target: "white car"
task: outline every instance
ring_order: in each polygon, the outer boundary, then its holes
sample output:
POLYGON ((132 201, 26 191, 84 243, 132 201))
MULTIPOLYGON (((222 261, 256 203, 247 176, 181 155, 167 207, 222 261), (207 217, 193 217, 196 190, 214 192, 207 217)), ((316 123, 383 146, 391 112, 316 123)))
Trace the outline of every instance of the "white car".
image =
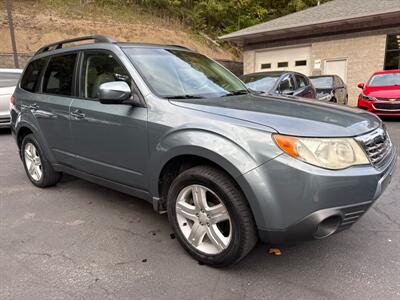
POLYGON ((10 114, 9 107, 10 99, 14 91, 23 70, 21 69, 0 69, 0 128, 5 128, 10 126, 10 114))

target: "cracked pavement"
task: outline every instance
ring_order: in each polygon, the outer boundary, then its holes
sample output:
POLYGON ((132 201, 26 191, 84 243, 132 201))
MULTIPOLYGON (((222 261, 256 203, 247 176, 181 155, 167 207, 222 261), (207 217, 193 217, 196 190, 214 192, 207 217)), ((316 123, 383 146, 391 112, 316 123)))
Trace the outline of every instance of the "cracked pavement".
MULTIPOLYGON (((186 254, 175 239, 171 239, 167 216, 154 213, 151 205, 143 201, 66 175, 58 186, 47 189, 36 189, 26 177, 22 164, 18 157, 14 141, 8 130, 0 130, 0 299, 229 299, 400 299, 400 163, 389 187, 375 205, 350 229, 324 240, 306 242, 282 249, 282 256, 270 256, 266 245, 258 245, 250 255, 238 265, 225 269, 213 269, 199 264, 186 254)), ((385 120, 393 141, 400 149, 400 120, 385 120)))

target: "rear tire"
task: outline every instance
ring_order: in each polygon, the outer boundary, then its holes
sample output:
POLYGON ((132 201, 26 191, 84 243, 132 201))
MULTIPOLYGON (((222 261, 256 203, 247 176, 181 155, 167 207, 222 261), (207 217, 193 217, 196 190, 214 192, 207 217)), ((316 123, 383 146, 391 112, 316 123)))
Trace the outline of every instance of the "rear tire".
POLYGON ((204 264, 217 267, 224 267, 238 262, 246 256, 254 247, 258 239, 257 232, 251 211, 245 197, 230 177, 222 171, 212 166, 197 166, 183 172, 173 181, 168 193, 168 215, 170 223, 178 240, 187 252, 197 260, 204 264))
POLYGON ((62 174, 54 170, 51 164, 47 159, 44 154, 44 152, 41 147, 37 140, 33 134, 29 134, 24 137, 22 142, 21 149, 21 155, 23 162, 25 170, 29 179, 35 186, 43 188, 55 185, 60 181, 62 174))

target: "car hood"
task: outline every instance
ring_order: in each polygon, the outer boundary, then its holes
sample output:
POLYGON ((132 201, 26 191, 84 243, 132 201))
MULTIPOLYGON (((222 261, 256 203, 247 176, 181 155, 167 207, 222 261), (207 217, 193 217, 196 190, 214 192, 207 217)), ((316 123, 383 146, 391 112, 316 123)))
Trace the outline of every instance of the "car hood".
POLYGON ((379 87, 372 87, 368 86, 364 88, 363 93, 368 96, 372 97, 387 98, 400 98, 400 86, 379 87))
POLYGON ((169 102, 175 105, 186 108, 247 121, 269 127, 282 134, 299 136, 320 137, 348 137, 360 135, 373 130, 381 125, 381 121, 375 116, 362 110, 354 109, 333 104, 320 103, 314 100, 309 100, 301 98, 295 98, 291 99, 283 97, 279 97, 248 95, 237 96, 203 99, 196 99, 174 100, 169 102))

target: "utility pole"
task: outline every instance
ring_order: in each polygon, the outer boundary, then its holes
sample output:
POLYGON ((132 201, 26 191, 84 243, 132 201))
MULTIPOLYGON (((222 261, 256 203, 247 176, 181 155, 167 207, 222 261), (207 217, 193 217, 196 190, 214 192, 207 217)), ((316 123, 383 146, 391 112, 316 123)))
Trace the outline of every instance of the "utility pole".
POLYGON ((11 0, 5 0, 6 7, 8 20, 9 27, 11 40, 13 52, 13 56, 15 68, 19 68, 19 65, 17 51, 16 45, 15 34, 14 26, 12 16, 11 0))

